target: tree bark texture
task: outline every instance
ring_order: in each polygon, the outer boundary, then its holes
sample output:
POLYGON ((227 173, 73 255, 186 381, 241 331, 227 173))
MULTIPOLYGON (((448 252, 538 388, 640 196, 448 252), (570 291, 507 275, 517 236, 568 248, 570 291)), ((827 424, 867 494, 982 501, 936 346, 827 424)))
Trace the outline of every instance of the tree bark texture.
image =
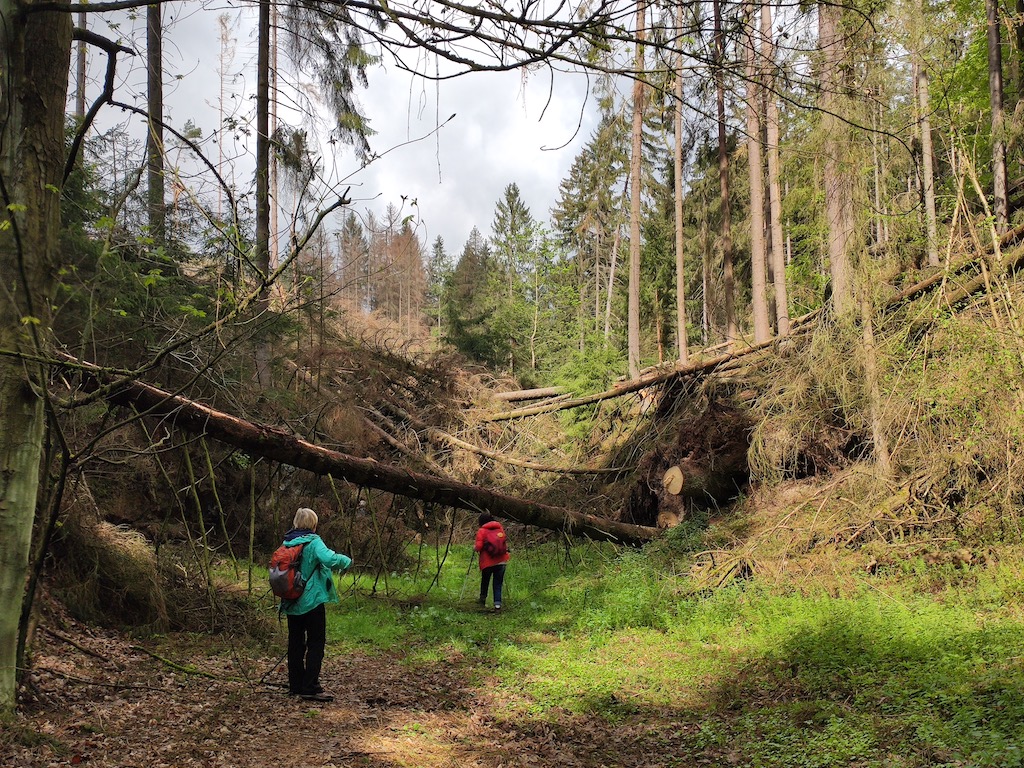
POLYGON ((631 204, 630 227, 630 266, 628 288, 628 345, 628 369, 632 378, 640 374, 640 333, 639 320, 641 239, 642 163, 642 142, 644 107, 644 84, 642 78, 644 63, 644 47, 646 4, 642 1, 637 5, 636 27, 635 77, 633 87, 632 144, 630 163, 630 184, 631 204))
POLYGON ((989 86, 990 95, 993 150, 993 207, 998 233, 1003 234, 1008 226, 1007 178, 1003 101, 1002 63, 1000 43, 1000 31, 999 8, 997 0, 986 0, 989 86))
POLYGON ((766 141, 769 199, 769 229, 771 236, 771 261, 775 294, 777 332, 779 336, 788 335, 790 326, 782 220, 782 208, 780 178, 780 126, 778 105, 775 93, 775 49, 772 34, 771 4, 763 3, 761 9, 761 29, 764 48, 763 59, 765 66, 766 141))
POLYGON ((146 149, 147 157, 147 200, 150 235, 158 246, 164 243, 166 228, 165 197, 163 116, 162 57, 162 36, 161 5, 147 6, 147 48, 148 104, 149 120, 146 149))
MULTIPOLYGON (((256 212, 254 254, 254 263, 258 273, 257 280, 265 280, 270 273, 270 196, 269 185, 270 149, 269 120, 270 98, 270 0, 259 0, 257 39, 256 145, 255 172, 256 198, 256 212)), ((270 349, 264 342, 256 345, 255 377, 256 383, 261 386, 269 386, 270 372, 270 349)), ((265 284, 256 308, 260 315, 270 310, 270 290, 265 284)))
POLYGON ((751 296, 755 343, 762 343, 769 338, 769 326, 767 296, 767 259, 764 220, 764 176, 761 141, 760 89, 758 83, 757 47, 755 29, 755 7, 753 3, 747 3, 746 7, 749 29, 746 48, 747 101, 746 106, 746 124, 750 194, 751 278, 751 296))
POLYGON ((846 53, 844 39, 839 30, 842 11, 840 7, 821 2, 818 7, 819 25, 819 46, 822 56, 819 77, 822 89, 823 175, 826 219, 828 228, 828 248, 833 304, 836 314, 847 314, 855 309, 854 274, 851 251, 854 232, 853 195, 854 182, 847 153, 851 150, 848 139, 849 129, 838 116, 843 108, 841 94, 843 89, 842 68, 846 53))
POLYGON ((169 426, 216 439, 247 452, 321 475, 329 475, 357 485, 470 511, 483 512, 525 524, 561 531, 571 535, 632 545, 643 544, 658 535, 654 528, 623 523, 563 508, 508 496, 476 486, 407 470, 320 447, 294 435, 272 427, 252 423, 139 382, 135 382, 109 396, 110 403, 133 407, 149 416, 163 418, 169 426))
MULTIPOLYGON (((84 40, 80 40, 77 45, 76 60, 76 86, 75 115, 77 119, 82 120, 86 113, 86 99, 85 88, 87 72, 87 44, 84 40)), ((83 30, 87 30, 87 13, 79 12, 77 19, 78 27, 83 30)))
MULTIPOLYGON (((684 56, 680 53, 677 59, 675 77, 674 134, 674 194, 676 297, 676 328, 678 361, 682 364, 686 364, 688 359, 686 297, 685 254, 683 195, 683 136, 683 74, 684 56)), ((677 7, 677 25, 680 30, 684 29, 685 15, 685 4, 679 3, 677 7)))
MULTIPOLYGON (((0 304, 0 348, 38 358, 48 341, 51 303, 59 257, 60 197, 64 163, 64 119, 71 55, 71 14, 33 11, 34 0, 0 0, 0 51, 3 57, 4 83, 0 91, 0 177, 3 181, 0 238, 0 278, 3 282, 0 304)), ((38 491, 45 418, 42 396, 46 375, 38 366, 7 355, 0 357, 0 501, 0 713, 12 711, 15 703, 18 626, 25 592, 33 522, 38 491)))
POLYGON ((738 338, 738 332, 735 309, 734 259, 731 226, 731 213, 729 167, 729 158, 727 145, 724 74, 725 50, 725 41, 722 26, 720 0, 713 0, 715 51, 716 66, 715 70, 719 177, 721 201, 721 245, 723 265, 723 284, 726 340, 734 343, 738 338))
POLYGON ((938 246, 936 207, 934 185, 934 155, 930 117, 929 77, 922 59, 917 65, 916 89, 917 88, 922 155, 922 171, 924 194, 924 207, 927 242, 927 262, 929 266, 936 267, 940 265, 938 246))

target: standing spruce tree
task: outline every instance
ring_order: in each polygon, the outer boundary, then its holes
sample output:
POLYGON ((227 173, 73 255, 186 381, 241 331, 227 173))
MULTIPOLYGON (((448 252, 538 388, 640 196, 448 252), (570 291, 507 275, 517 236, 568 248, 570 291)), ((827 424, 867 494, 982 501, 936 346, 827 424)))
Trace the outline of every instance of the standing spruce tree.
POLYGON ((560 183, 558 199, 552 211, 555 235, 561 248, 566 251, 575 268, 579 299, 578 308, 579 352, 585 352, 588 334, 600 335, 597 343, 606 347, 612 342, 613 312, 619 282, 617 278, 622 229, 625 223, 623 188, 628 158, 628 133, 624 115, 614 110, 610 101, 602 98, 602 117, 591 138, 574 160, 567 178, 560 183))
POLYGON ((468 239, 445 292, 444 316, 447 322, 446 340, 470 360, 497 368, 501 367, 508 359, 507 339, 496 334, 493 326, 494 318, 501 300, 501 291, 504 286, 487 241, 475 226, 468 239))
POLYGON ((514 183, 507 185, 502 196, 497 202, 491 228, 491 251, 507 291, 493 319, 492 327, 495 335, 504 337, 508 356, 505 363, 512 373, 536 366, 535 334, 530 331, 535 310, 531 305, 532 287, 538 275, 536 246, 535 242, 537 225, 529 209, 522 200, 519 187, 514 183), (524 348, 520 341, 529 338, 530 344, 524 348))
POLYGON ((439 340, 445 336, 442 321, 443 314, 442 309, 445 299, 445 291, 450 282, 453 269, 452 260, 446 250, 442 236, 438 235, 432 244, 427 264, 427 314, 432 320, 431 325, 439 340))

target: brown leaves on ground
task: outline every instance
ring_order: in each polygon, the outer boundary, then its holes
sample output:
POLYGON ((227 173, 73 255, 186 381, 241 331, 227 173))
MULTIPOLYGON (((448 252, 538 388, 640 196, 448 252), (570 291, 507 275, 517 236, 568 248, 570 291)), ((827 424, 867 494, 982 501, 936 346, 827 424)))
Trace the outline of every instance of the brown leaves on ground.
POLYGON ((0 738, 0 765, 22 768, 81 765, 91 768, 263 768, 274 764, 291 768, 350 766, 359 768, 469 766, 496 768, 507 766, 675 766, 689 764, 676 741, 692 724, 635 718, 613 725, 602 720, 549 712, 544 719, 512 720, 492 684, 461 658, 428 664, 370 655, 327 656, 321 681, 336 701, 314 704, 285 694, 285 665, 275 658, 254 656, 236 648, 210 653, 208 637, 175 637, 158 647, 151 640, 144 646, 113 632, 75 625, 58 631, 42 627, 37 632, 31 677, 21 694, 19 714, 8 733, 0 738))

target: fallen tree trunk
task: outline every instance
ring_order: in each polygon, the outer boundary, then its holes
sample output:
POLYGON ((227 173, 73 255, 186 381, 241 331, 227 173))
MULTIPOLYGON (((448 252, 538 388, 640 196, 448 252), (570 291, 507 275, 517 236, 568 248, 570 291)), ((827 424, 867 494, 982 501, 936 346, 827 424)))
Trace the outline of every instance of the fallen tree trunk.
POLYGON ((711 358, 685 364, 676 363, 669 366, 652 369, 650 373, 643 374, 637 378, 623 381, 602 392, 552 403, 525 407, 482 417, 484 421, 494 422, 568 409, 630 394, 674 378, 712 372, 726 368, 745 357, 781 344, 790 343, 798 331, 807 330, 806 325, 820 314, 819 309, 793 321, 790 335, 769 340, 738 351, 719 355, 711 358))
POLYGON ((508 402, 540 399, 560 395, 566 391, 565 387, 557 386, 550 386, 552 387, 538 388, 525 390, 502 392, 496 393, 492 395, 494 400, 508 402))
POLYGON ((174 426, 196 434, 208 436, 247 452, 321 475, 329 475, 358 485, 465 510, 484 512, 513 521, 559 531, 572 535, 636 546, 651 540, 659 534, 656 528, 625 523, 497 493, 481 487, 410 471, 316 446, 295 435, 273 427, 255 424, 135 380, 110 393, 106 398, 111 403, 132 407, 146 415, 165 418, 174 426))

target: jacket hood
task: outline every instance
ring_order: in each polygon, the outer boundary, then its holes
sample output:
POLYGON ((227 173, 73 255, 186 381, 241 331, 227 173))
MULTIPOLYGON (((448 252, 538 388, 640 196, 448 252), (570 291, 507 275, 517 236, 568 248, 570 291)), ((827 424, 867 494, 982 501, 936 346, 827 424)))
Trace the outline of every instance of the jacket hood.
POLYGON ((486 529, 497 530, 503 529, 500 522, 493 520, 481 526, 486 529))
POLYGON ((308 543, 316 534, 308 529, 292 529, 285 534, 284 541, 285 545, 290 546, 308 543))

